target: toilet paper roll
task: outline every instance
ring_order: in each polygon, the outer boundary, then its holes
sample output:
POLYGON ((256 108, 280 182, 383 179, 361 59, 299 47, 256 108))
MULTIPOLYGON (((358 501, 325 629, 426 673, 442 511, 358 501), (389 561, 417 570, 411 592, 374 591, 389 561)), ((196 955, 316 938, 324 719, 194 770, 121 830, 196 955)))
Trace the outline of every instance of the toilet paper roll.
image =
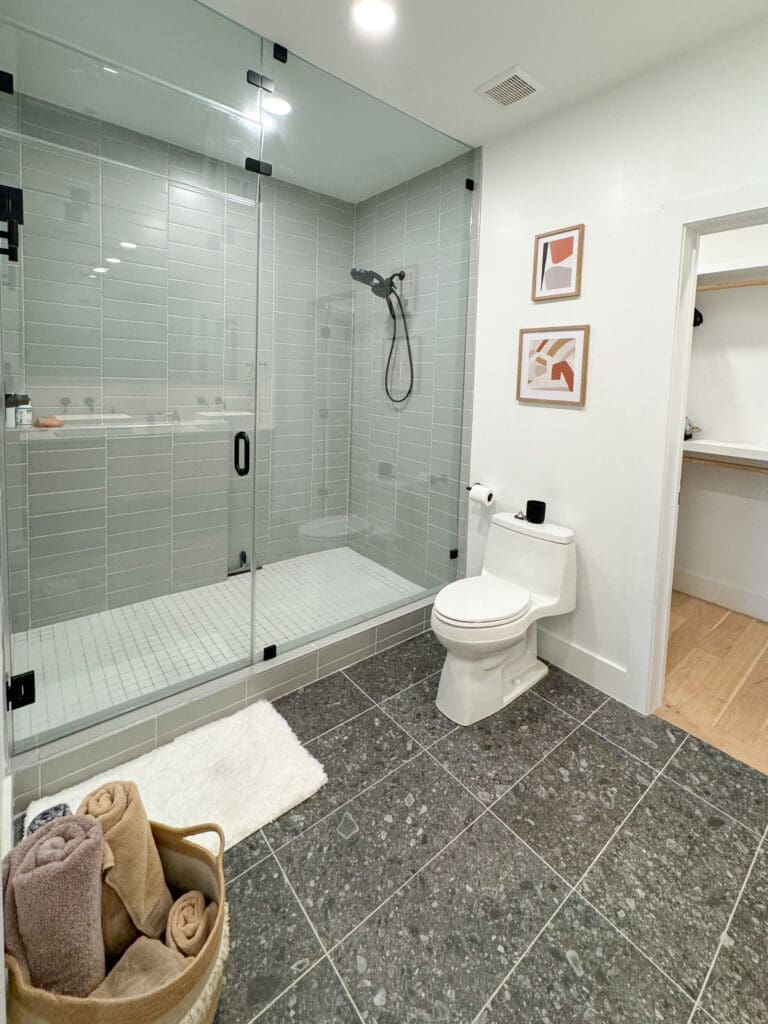
POLYGON ((482 505, 489 508, 494 502, 494 496, 493 491, 479 484, 475 484, 470 488, 469 495, 469 500, 482 505))

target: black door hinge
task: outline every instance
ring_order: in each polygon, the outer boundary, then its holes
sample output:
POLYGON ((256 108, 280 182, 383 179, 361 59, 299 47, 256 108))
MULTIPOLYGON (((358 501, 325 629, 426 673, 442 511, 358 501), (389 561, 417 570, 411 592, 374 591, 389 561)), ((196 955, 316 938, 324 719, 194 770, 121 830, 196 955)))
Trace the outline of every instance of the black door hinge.
POLYGON ((245 169, 265 176, 271 176, 273 171, 272 164, 258 159, 248 157, 245 161, 245 169))
POLYGON ((450 550, 449 557, 452 561, 458 558, 459 553, 457 548, 455 548, 450 550))
POLYGON ((18 262, 19 226, 24 221, 23 202, 23 194, 21 189, 9 186, 0 185, 0 222, 6 222, 6 231, 0 231, 0 239, 7 239, 7 247, 0 249, 0 255, 7 255, 10 262, 18 262))
POLYGON ((273 43, 273 58, 277 61, 285 64, 288 60, 288 50, 284 45, 277 43, 273 43))
POLYGON ((12 73, 0 70, 0 92, 3 92, 12 95, 14 94, 14 77, 12 73))
POLYGON ((277 654, 277 648, 275 644, 267 645, 263 650, 263 660, 270 660, 276 658, 277 654))
POLYGON ((23 194, 21 189, 9 186, 0 185, 0 222, 5 222, 7 226, 5 231, 0 231, 0 239, 6 239, 8 244, 6 248, 0 248, 0 255, 7 255, 10 262, 18 262, 19 230, 19 225, 23 224, 24 219, 23 206, 23 194))
POLYGON ((470 191, 474 191, 475 187, 475 181, 468 177, 465 181, 465 188, 470 191))
POLYGON ((35 679, 35 674, 33 670, 11 676, 6 681, 6 709, 12 711, 25 707, 34 703, 36 698, 35 679))
POLYGON ((270 93, 274 92, 274 81, 267 76, 250 69, 247 72, 247 83, 270 93))

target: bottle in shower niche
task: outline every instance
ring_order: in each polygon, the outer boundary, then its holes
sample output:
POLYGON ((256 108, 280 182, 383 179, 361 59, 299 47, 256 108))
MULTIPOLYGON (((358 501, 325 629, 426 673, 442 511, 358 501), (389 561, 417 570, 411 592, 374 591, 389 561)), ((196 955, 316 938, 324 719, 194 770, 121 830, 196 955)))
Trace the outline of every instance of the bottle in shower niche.
POLYGON ((30 399, 28 395, 19 395, 15 413, 15 423, 17 427, 26 427, 32 425, 32 408, 30 399))
POLYGON ((5 394, 5 426, 7 429, 16 427, 16 408, 19 396, 14 393, 5 394))

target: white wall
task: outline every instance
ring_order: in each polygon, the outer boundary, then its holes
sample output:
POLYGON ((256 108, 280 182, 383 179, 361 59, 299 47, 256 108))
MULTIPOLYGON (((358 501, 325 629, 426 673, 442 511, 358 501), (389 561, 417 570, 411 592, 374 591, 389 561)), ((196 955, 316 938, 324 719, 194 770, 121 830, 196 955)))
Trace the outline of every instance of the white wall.
POLYGON ((696 463, 686 463, 683 468, 677 536, 674 583, 679 590, 745 614, 768 621, 768 475, 696 463))
MULTIPOLYGON (((704 317, 704 323, 693 331, 687 409, 692 421, 703 429, 697 438, 752 443, 768 442, 768 286, 724 290, 698 293, 697 304, 704 317)), ((768 250, 764 259, 768 265, 768 250)))
MULTIPOLYGON (((651 710, 651 636, 659 604, 657 582, 662 514, 671 504, 664 490, 668 454, 670 391, 683 223, 701 218, 728 193, 746 190, 768 207, 768 138, 763 130, 768 99, 768 23, 695 54, 485 148, 479 284, 478 342, 471 478, 495 487, 502 509, 516 510, 527 497, 545 498, 552 520, 574 527, 579 547, 578 607, 573 615, 550 621, 542 633, 542 650, 562 665, 640 710, 651 710), (514 400, 518 328, 583 323, 593 326, 586 408, 581 410, 520 406, 514 400), (582 298, 534 306, 529 296, 533 234, 580 222, 587 224, 582 298)), ((470 522, 470 570, 479 568, 488 518, 474 509, 470 522)))
POLYGON ((739 269, 747 267, 764 266, 768 265, 768 224, 719 232, 703 238, 699 249, 699 273, 712 273, 739 269))
MULTIPOLYGON (((685 592, 759 618, 768 619, 768 478, 763 473, 686 463, 682 472, 675 564, 675 587, 685 592)), ((693 332, 687 406, 693 422, 703 428, 696 438, 751 443, 768 442, 768 286, 698 293, 697 303, 705 322, 693 332)), ((768 264, 768 245, 761 257, 768 264)))

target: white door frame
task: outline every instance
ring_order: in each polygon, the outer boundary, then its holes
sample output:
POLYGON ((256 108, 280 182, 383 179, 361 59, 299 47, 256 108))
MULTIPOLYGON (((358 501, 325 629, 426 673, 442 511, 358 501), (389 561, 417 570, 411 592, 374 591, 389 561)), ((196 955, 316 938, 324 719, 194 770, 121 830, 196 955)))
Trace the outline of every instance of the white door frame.
POLYGON ((676 542, 679 491, 682 471, 683 432, 687 398, 696 290, 699 239, 702 235, 768 223, 768 180, 736 191, 700 197, 662 208, 661 212, 671 227, 678 223, 682 236, 677 311, 674 330, 664 465, 663 486, 654 590, 654 612, 651 638, 648 712, 662 704, 676 542))

